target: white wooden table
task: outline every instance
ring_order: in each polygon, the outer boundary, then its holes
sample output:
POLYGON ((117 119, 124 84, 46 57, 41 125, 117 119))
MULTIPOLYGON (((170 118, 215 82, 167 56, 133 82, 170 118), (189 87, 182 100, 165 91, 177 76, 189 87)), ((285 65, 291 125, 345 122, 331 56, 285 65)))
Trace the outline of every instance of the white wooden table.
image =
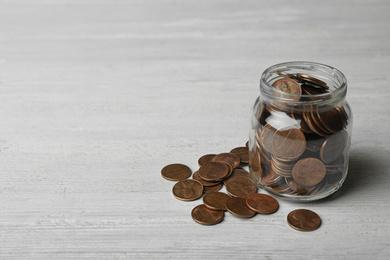
POLYGON ((242 0, 216 1, 141 0, 137 1, 83 0, 3 0, 0 6, 0 259, 167 259, 388 259, 390 252, 390 151, 389 147, 390 53, 390 2, 385 0, 369 1, 257 1, 242 0), (204 154, 226 152, 235 147, 244 145, 247 140, 252 105, 259 93, 258 83, 262 71, 272 64, 294 60, 306 60, 329 64, 344 72, 349 82, 348 99, 355 113, 349 175, 342 189, 327 199, 312 203, 296 203, 280 200, 280 208, 276 214, 244 219, 237 218, 227 213, 223 222, 214 226, 201 226, 191 219, 190 212, 201 200, 186 202, 176 200, 171 192, 174 183, 163 179, 159 172, 165 165, 176 162, 187 164, 193 171, 197 170, 197 159, 204 154), (298 208, 307 208, 319 213, 323 222, 321 228, 311 233, 298 232, 289 227, 286 221, 287 213, 298 208))

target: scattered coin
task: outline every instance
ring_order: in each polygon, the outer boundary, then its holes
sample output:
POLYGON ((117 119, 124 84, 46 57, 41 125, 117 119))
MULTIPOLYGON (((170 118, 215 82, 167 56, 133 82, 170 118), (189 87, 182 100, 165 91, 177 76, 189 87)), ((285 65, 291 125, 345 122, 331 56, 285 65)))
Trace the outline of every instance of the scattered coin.
POLYGON ((235 155, 239 156, 240 160, 242 164, 248 164, 249 162, 249 151, 247 147, 238 147, 231 150, 230 153, 237 154, 235 155))
POLYGON ((206 181, 200 177, 199 172, 200 171, 196 171, 193 175, 193 179, 197 180, 200 181, 206 190, 206 186, 207 187, 215 186, 221 183, 219 182, 212 182, 206 181))
POLYGON ((240 158, 238 155, 231 153, 221 153, 217 155, 212 159, 212 162, 220 162, 225 163, 230 165, 233 169, 239 166, 240 164, 240 158))
POLYGON ((178 181, 184 179, 186 179, 191 176, 192 172, 190 168, 187 166, 183 164, 172 164, 165 166, 161 171, 162 177, 168 180, 173 181, 178 181))
POLYGON ((237 197, 244 198, 256 193, 257 189, 257 186, 253 180, 246 177, 240 176, 236 176, 232 178, 226 183, 226 189, 228 193, 232 196, 237 197))
POLYGON ((247 218, 253 217, 253 216, 257 213, 252 210, 246 205, 246 199, 242 198, 235 197, 231 198, 226 201, 226 205, 227 211, 234 215, 238 217, 247 218))
POLYGON ((190 201, 198 199, 203 193, 203 186, 199 181, 191 179, 186 179, 178 182, 174 185, 172 190, 174 197, 180 200, 185 201, 190 201))
POLYGON ((208 209, 205 205, 202 204, 197 206, 192 210, 191 215, 194 220, 195 221, 200 224, 205 225, 213 225, 218 223, 222 221, 224 217, 224 212, 221 210, 212 210, 208 209))
POLYGON ((257 194, 253 194, 246 198, 246 203, 249 208, 254 211, 261 214, 269 214, 273 213, 278 210, 279 206, 279 205, 276 199, 270 196, 269 195, 256 193, 257 194))
POLYGON ((287 219, 288 224, 293 228, 300 231, 312 231, 318 228, 321 224, 321 218, 315 212, 305 209, 298 209, 289 213, 287 219))
POLYGON ((216 192, 220 190, 222 188, 223 184, 221 183, 218 184, 214 186, 212 186, 204 187, 204 193, 207 194, 212 192, 216 192))
POLYGON ((221 162, 209 162, 200 167, 199 172, 199 176, 203 179, 210 182, 214 182, 219 181, 226 177, 229 173, 229 168, 225 163, 221 162))
POLYGON ((221 210, 226 211, 226 201, 231 198, 228 194, 221 192, 213 192, 206 194, 203 198, 203 202, 206 207, 213 210, 221 210))
POLYGON ((208 154, 206 155, 205 155, 200 158, 199 157, 198 164, 200 166, 201 166, 205 164, 206 163, 210 162, 216 154, 208 154))

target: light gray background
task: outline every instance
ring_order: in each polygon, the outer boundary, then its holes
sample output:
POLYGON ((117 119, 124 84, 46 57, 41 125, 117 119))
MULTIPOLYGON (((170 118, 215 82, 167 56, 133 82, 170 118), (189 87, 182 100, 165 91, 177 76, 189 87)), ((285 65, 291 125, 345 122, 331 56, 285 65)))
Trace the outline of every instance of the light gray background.
POLYGON ((190 1, 168 0, 159 1, 59 0, 2 0, 0 7, 0 259, 51 259, 55 258, 126 259, 202 258, 271 259, 386 259, 390 253, 389 163, 390 1, 300 1, 198 0, 190 1), (349 81, 348 98, 354 112, 354 120, 349 175, 341 190, 327 199, 313 203, 294 203, 280 200, 280 210, 272 215, 258 215, 250 219, 240 219, 228 214, 221 224, 209 227, 197 224, 190 217, 191 209, 203 201, 184 202, 176 200, 171 193, 174 183, 161 178, 160 171, 165 165, 177 162, 186 164, 197 171, 197 159, 204 154, 226 152, 235 147, 244 145, 247 140, 252 105, 259 94, 259 79, 263 70, 276 63, 293 60, 306 60, 328 64, 344 72, 349 81), (316 232, 304 233, 291 229, 286 222, 287 213, 297 208, 306 208, 316 211, 324 222, 316 232))

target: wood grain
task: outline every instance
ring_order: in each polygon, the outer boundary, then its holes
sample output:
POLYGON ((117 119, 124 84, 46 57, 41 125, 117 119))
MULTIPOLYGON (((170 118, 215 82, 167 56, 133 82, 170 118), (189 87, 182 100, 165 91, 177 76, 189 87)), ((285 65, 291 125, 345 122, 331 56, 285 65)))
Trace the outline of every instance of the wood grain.
POLYGON ((0 259, 162 259, 173 258, 206 259, 386 259, 390 253, 390 207, 388 193, 390 186, 389 133, 390 5, 389 1, 253 1, 247 0, 185 1, 167 0, 159 1, 59 0, 17 0, 0 2, 0 259), (167 164, 184 163, 196 172, 198 158, 204 154, 226 152, 247 142, 252 107, 257 96, 260 75, 269 65, 292 60, 306 60, 329 64, 344 72, 349 81, 348 98, 354 112, 354 123, 349 175, 341 190, 327 199, 313 203, 296 203, 279 200, 280 208, 275 214, 247 219, 240 219, 228 214, 222 223, 209 227, 199 225, 191 219, 191 210, 202 201, 184 202, 176 200, 170 192, 174 184, 161 178, 160 170, 167 164), (287 214, 298 207, 315 211, 322 219, 322 226, 314 232, 302 233, 291 229, 286 222, 287 214))

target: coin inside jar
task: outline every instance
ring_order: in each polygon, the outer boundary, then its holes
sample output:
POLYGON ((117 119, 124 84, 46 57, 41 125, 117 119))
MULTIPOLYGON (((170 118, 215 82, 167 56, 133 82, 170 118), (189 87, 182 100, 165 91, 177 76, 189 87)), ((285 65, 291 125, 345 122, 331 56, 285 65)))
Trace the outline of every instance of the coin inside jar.
POLYGON ((258 213, 263 214, 270 214, 276 212, 279 207, 279 205, 276 199, 270 196, 269 195, 256 193, 257 194, 253 194, 246 198, 246 202, 248 207, 252 210, 258 213))
POLYGON ((288 224, 293 228, 300 231, 312 231, 318 228, 321 224, 321 218, 315 212, 305 209, 298 209, 289 213, 287 219, 288 224))
POLYGON ((161 171, 162 177, 168 180, 173 181, 178 181, 190 177, 192 173, 191 169, 187 166, 183 164, 172 164, 165 166, 161 171))
POLYGON ((278 156, 287 159, 293 160, 297 158, 302 155, 305 150, 306 146, 306 142, 305 137, 301 130, 294 128, 290 129, 284 130, 277 130, 273 138, 273 146, 278 156))
POLYGON ((206 194, 203 198, 203 202, 206 207, 213 210, 221 210, 226 211, 226 201, 231 198, 228 194, 221 192, 213 192, 206 194))
MULTIPOLYGON (((272 86, 277 89, 283 92, 289 93, 297 95, 301 95, 302 93, 301 87, 299 83, 296 81, 290 78, 281 78, 273 83, 272 86)), ((299 100, 299 97, 296 98, 299 100)))
POLYGON ((332 135, 325 140, 321 148, 320 152, 320 156, 323 162, 328 163, 332 162, 338 159, 342 154, 347 144, 348 140, 348 135, 346 131, 342 131, 332 135))
POLYGON ((195 221, 200 224, 205 225, 213 225, 218 223, 222 221, 224 217, 224 212, 220 210, 213 210, 209 209, 204 205, 202 204, 197 206, 192 210, 191 215, 194 220, 195 221))
POLYGON ((307 187, 308 186, 313 186, 319 183, 325 177, 326 171, 326 167, 323 162, 315 158, 306 158, 298 161, 293 168, 292 172, 292 176, 295 182, 299 185, 307 187))
POLYGON ((198 199, 203 193, 203 186, 199 181, 191 179, 187 179, 179 181, 175 184, 172 190, 174 197, 180 200, 185 201, 190 201, 198 199))

